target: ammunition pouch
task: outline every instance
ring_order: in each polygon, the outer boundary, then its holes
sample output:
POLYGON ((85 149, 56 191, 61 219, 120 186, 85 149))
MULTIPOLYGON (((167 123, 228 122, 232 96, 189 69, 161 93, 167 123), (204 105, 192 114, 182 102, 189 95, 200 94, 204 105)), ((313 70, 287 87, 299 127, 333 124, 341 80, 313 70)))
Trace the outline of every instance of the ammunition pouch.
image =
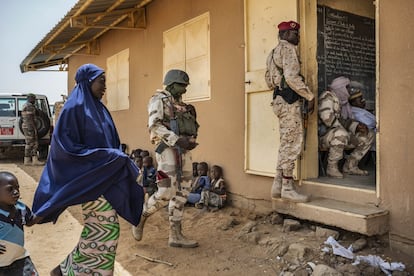
POLYGON ((156 153, 161 154, 165 149, 169 147, 167 144, 162 141, 161 140, 160 145, 159 143, 155 150, 156 153))
POLYGON ((186 111, 188 112, 176 112, 176 122, 178 129, 179 135, 192 136, 196 137, 197 135, 198 128, 199 126, 196 120, 196 116, 190 111, 186 111))
POLYGON ((168 117, 164 118, 163 123, 169 130, 173 131, 176 135, 183 136, 188 136, 197 137, 197 133, 198 131, 199 125, 196 119, 196 115, 195 110, 191 105, 187 105, 188 110, 184 111, 175 110, 173 119, 168 117))

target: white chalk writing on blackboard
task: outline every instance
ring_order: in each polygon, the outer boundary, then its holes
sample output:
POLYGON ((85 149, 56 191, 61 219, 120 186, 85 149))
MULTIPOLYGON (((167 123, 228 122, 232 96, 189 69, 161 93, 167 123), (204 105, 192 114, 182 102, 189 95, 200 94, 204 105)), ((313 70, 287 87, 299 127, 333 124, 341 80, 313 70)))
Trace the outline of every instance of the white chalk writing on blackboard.
POLYGON ((318 71, 319 92, 323 91, 331 80, 339 75, 343 75, 355 80, 363 82, 367 87, 368 93, 367 98, 374 100, 375 96, 376 44, 375 46, 375 21, 372 19, 337 10, 322 6, 318 6, 318 71))

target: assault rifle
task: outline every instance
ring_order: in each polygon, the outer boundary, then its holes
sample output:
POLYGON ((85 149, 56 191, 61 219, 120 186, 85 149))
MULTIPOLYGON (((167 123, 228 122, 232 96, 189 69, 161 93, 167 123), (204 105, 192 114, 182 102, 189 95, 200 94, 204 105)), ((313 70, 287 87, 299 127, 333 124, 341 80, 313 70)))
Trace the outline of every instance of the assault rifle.
POLYGON ((302 116, 303 124, 304 146, 304 151, 306 151, 306 140, 307 136, 308 120, 308 102, 306 99, 302 98, 302 116))

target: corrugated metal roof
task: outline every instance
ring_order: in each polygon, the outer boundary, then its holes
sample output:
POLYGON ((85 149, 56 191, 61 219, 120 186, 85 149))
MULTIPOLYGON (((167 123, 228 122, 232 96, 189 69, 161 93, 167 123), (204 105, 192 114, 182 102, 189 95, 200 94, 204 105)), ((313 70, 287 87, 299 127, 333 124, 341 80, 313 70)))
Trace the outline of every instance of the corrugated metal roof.
POLYGON ((79 0, 69 12, 61 20, 37 45, 22 62, 20 65, 21 72, 33 71, 53 66, 59 66, 59 70, 67 70, 67 61, 69 57, 76 54, 89 55, 94 55, 99 54, 99 37, 109 30, 118 28, 137 29, 145 28, 145 12, 144 7, 153 0, 79 0))

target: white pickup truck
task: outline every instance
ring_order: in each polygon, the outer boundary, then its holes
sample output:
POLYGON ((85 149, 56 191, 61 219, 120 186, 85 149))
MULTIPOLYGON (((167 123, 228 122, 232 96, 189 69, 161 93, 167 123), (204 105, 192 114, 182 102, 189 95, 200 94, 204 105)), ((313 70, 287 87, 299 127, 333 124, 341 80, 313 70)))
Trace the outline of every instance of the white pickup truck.
MULTIPOLYGON (((24 136, 21 125, 21 112, 27 100, 27 94, 0 94, 0 152, 5 152, 15 147, 20 147, 24 148, 25 144, 24 136)), ((52 116, 49 106, 48 98, 44 95, 36 94, 36 100, 35 105, 38 110, 38 114, 36 122, 39 140, 39 159, 46 159, 48 154, 51 137, 53 131, 52 116)))

